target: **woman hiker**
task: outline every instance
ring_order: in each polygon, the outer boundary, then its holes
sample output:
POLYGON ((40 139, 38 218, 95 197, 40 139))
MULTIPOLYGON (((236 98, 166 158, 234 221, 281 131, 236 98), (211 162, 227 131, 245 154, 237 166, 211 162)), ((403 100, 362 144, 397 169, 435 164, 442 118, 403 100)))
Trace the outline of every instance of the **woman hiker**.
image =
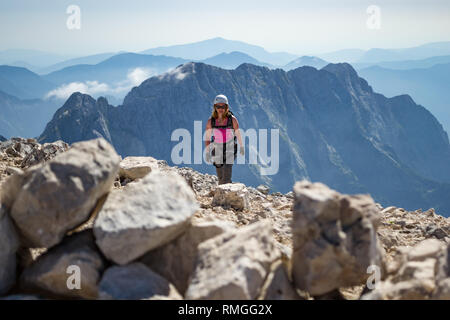
POLYGON ((206 132, 205 141, 207 162, 213 161, 219 181, 219 184, 231 183, 232 171, 232 166, 237 154, 237 149, 236 136, 240 146, 240 154, 244 155, 244 149, 237 119, 229 109, 228 98, 224 95, 220 94, 215 97, 213 104, 213 111, 211 116, 206 125, 206 132))

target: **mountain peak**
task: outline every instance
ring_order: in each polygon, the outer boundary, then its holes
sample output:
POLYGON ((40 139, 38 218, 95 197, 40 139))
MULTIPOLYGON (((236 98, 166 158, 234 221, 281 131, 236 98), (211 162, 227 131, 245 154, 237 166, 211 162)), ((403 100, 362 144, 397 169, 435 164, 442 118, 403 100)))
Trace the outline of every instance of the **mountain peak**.
POLYGON ((323 67, 322 70, 325 70, 335 74, 343 74, 343 73, 347 74, 351 76, 357 76, 357 74, 354 68, 348 63, 344 62, 345 63, 330 63, 323 67))
POLYGON ((335 75, 346 87, 351 88, 355 90, 367 92, 372 92, 372 88, 369 85, 365 79, 359 77, 355 69, 348 63, 330 63, 321 69, 322 70, 329 72, 335 75))
POLYGON ((269 68, 265 66, 261 66, 250 63, 245 62, 245 63, 240 64, 236 69, 237 70, 270 70, 269 68))
POLYGON ((78 102, 81 102, 82 105, 85 100, 91 100, 94 102, 95 102, 94 97, 93 99, 90 95, 79 92, 73 92, 67 100, 64 105, 72 105, 78 102))

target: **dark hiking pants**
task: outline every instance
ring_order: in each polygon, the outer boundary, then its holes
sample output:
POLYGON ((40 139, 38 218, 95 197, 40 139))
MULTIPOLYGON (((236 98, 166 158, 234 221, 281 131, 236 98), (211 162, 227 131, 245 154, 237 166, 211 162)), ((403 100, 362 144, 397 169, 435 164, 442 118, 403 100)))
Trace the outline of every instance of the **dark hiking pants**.
POLYGON ((232 171, 232 165, 234 164, 224 164, 220 167, 216 167, 216 170, 219 182, 217 183, 220 184, 231 183, 232 171))

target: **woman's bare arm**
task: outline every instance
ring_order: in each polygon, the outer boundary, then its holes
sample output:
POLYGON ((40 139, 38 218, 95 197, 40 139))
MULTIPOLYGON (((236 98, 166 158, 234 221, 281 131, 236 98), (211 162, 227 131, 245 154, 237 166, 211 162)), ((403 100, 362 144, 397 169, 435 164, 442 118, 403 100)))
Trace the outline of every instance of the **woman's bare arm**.
POLYGON ((241 134, 239 127, 239 124, 237 119, 233 116, 232 118, 233 128, 235 132, 239 143, 242 148, 243 146, 241 134))
POLYGON ((207 122, 206 127, 205 142, 205 146, 207 149, 211 142, 211 137, 212 129, 211 120, 210 118, 207 122))

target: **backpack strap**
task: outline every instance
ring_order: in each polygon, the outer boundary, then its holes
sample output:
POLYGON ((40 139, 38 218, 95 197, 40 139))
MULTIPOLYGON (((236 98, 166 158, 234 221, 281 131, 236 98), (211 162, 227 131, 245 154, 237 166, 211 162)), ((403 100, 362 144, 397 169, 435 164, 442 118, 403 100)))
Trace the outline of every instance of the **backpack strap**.
POLYGON ((216 125, 216 119, 213 117, 211 117, 211 127, 214 128, 229 128, 233 129, 232 115, 229 115, 227 120, 227 124, 225 125, 220 126, 216 125))
POLYGON ((225 127, 229 128, 233 128, 232 117, 232 115, 229 115, 228 117, 227 126, 225 127))

